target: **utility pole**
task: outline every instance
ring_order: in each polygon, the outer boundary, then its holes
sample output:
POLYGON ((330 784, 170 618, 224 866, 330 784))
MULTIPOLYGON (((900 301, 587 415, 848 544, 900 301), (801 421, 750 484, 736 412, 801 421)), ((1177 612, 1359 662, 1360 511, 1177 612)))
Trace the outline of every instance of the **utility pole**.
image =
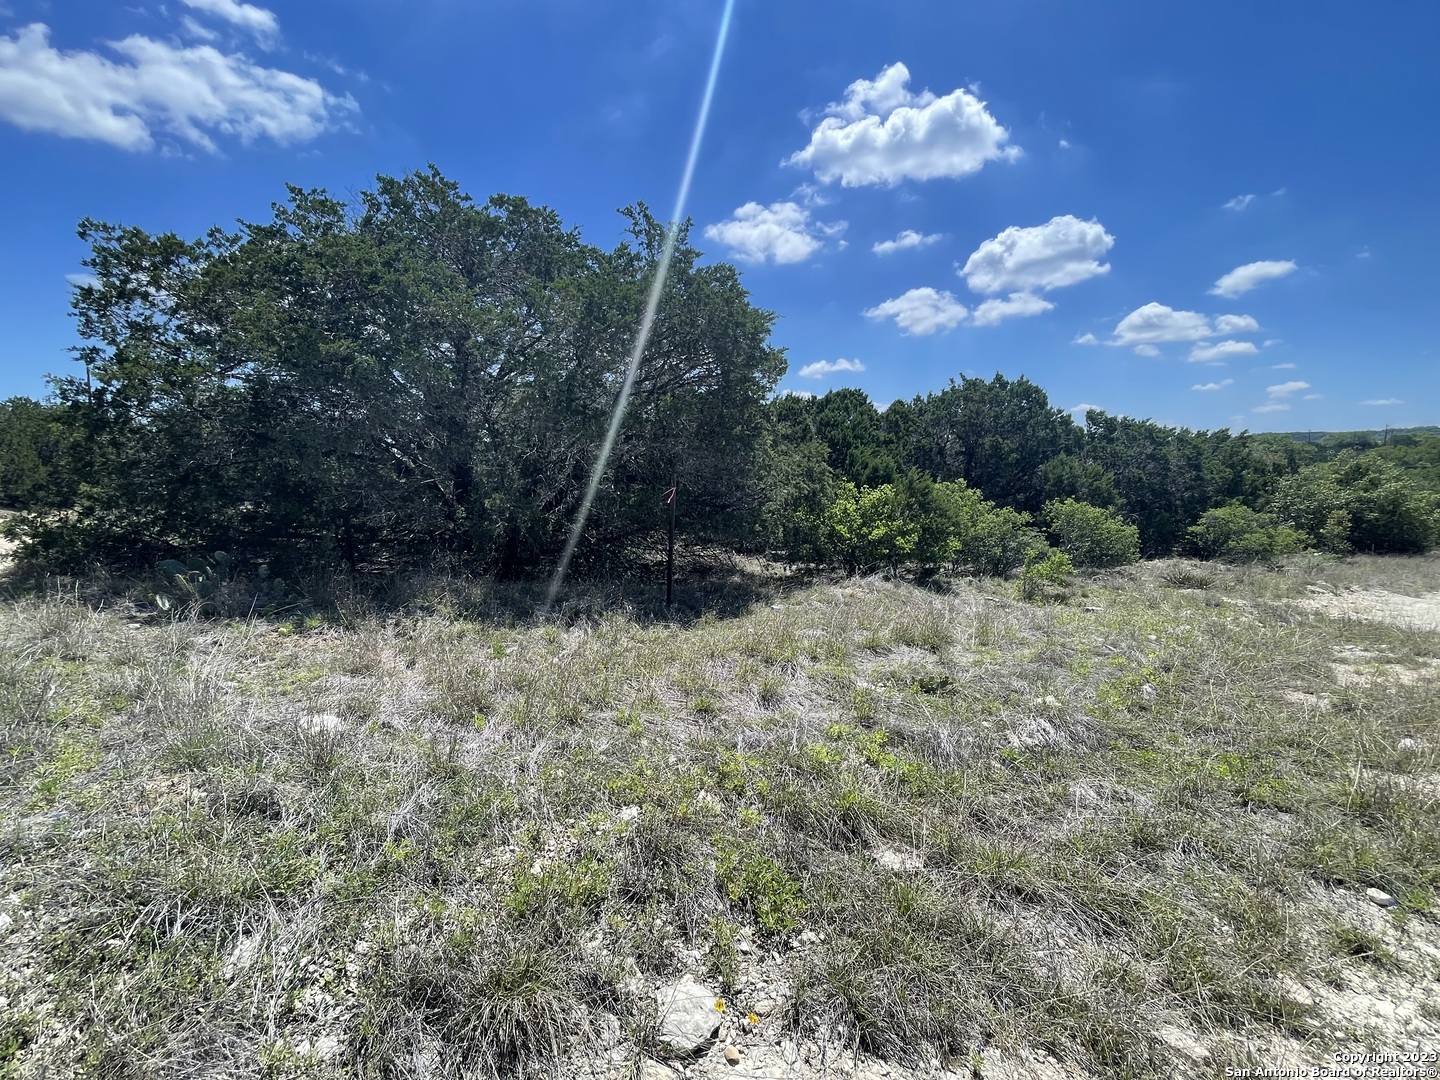
POLYGON ((678 476, 672 468, 672 485, 668 492, 666 501, 669 507, 666 570, 666 596, 665 603, 668 610, 673 601, 674 561, 676 526, 676 515, 678 499, 678 476))

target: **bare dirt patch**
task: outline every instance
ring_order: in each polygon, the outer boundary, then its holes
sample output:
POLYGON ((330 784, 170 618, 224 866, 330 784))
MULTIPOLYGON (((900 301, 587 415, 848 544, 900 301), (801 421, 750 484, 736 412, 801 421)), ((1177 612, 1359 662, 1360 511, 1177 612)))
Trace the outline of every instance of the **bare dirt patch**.
POLYGON ((1336 617, 1355 618, 1425 630, 1440 630, 1440 590, 1418 596, 1407 596, 1373 587, 1347 588, 1337 592, 1322 585, 1308 586, 1309 595, 1296 601, 1297 605, 1336 617))

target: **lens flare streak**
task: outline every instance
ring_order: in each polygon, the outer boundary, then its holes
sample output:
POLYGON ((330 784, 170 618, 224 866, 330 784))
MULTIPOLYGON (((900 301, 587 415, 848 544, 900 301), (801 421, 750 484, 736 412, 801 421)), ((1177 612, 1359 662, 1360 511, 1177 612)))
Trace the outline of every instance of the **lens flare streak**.
POLYGON ((580 508, 548 590, 544 609, 547 613, 557 597, 575 550, 580 540, 621 426, 639 367, 659 306, 683 215, 714 93, 731 22, 734 0, 726 0, 701 106, 693 134, 675 205, 641 323, 607 433, 598 455, 580 508))

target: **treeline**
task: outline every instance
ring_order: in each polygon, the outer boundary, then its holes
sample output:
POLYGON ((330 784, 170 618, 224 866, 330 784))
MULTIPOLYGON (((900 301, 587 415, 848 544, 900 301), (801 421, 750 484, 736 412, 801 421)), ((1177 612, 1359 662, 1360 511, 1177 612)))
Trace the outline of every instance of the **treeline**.
MULTIPOLYGON (((667 233, 642 203, 625 210, 628 238, 609 251, 585 243, 551 211, 505 195, 477 205, 434 169, 381 179, 351 203, 295 187, 269 220, 191 240, 86 220, 80 227, 94 281, 74 293, 83 374, 54 378, 47 402, 15 399, 0 405, 0 505, 20 511, 7 526, 29 556, 66 570, 97 562, 133 566, 213 550, 289 572, 332 565, 364 570, 452 564, 513 577, 548 571, 562 549, 604 438, 667 233)), ((681 226, 658 317, 576 560, 594 570, 629 564, 663 547, 669 489, 675 487, 681 544, 866 569, 884 565, 1002 573, 1057 547, 1085 566, 1177 553, 1256 559, 1311 545, 1333 550, 1423 551, 1437 543, 1440 436, 1421 435, 1378 448, 1303 443, 1283 435, 1194 431, 1090 411, 1082 427, 1026 378, 967 379, 880 411, 857 389, 815 398, 773 395, 787 359, 769 340, 775 315, 752 306, 733 266, 702 263, 681 226)))

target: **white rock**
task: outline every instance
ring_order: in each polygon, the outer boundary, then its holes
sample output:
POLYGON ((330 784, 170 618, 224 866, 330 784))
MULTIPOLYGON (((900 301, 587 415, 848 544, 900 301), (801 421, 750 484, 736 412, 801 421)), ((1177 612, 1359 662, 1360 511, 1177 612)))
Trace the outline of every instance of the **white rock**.
POLYGON ((655 990, 659 1011, 659 1041, 673 1050, 685 1054, 693 1053, 705 1044, 720 1026, 723 1013, 716 1007, 720 997, 714 990, 691 979, 687 978, 655 990))
POLYGON ((329 713, 320 713, 307 718, 303 723, 303 727, 310 732, 314 733, 338 731, 344 728, 344 722, 339 716, 329 713))
POLYGON ((878 865, 884 869, 896 871, 910 871, 923 869, 924 863, 923 856, 915 852, 899 849, 884 848, 875 852, 874 856, 878 865))
POLYGON ((1395 906, 1399 903, 1396 898, 1377 888, 1371 887, 1366 889, 1366 895, 1372 902, 1381 907, 1390 907, 1395 906))
POLYGON ((630 805, 625 807, 620 810, 618 816, 621 821, 628 822, 635 821, 640 815, 641 811, 639 806, 630 805))
POLYGON ((1416 750, 1418 746, 1417 742, 1414 738, 1406 737, 1400 740, 1397 747, 1401 751, 1408 752, 1416 750))

